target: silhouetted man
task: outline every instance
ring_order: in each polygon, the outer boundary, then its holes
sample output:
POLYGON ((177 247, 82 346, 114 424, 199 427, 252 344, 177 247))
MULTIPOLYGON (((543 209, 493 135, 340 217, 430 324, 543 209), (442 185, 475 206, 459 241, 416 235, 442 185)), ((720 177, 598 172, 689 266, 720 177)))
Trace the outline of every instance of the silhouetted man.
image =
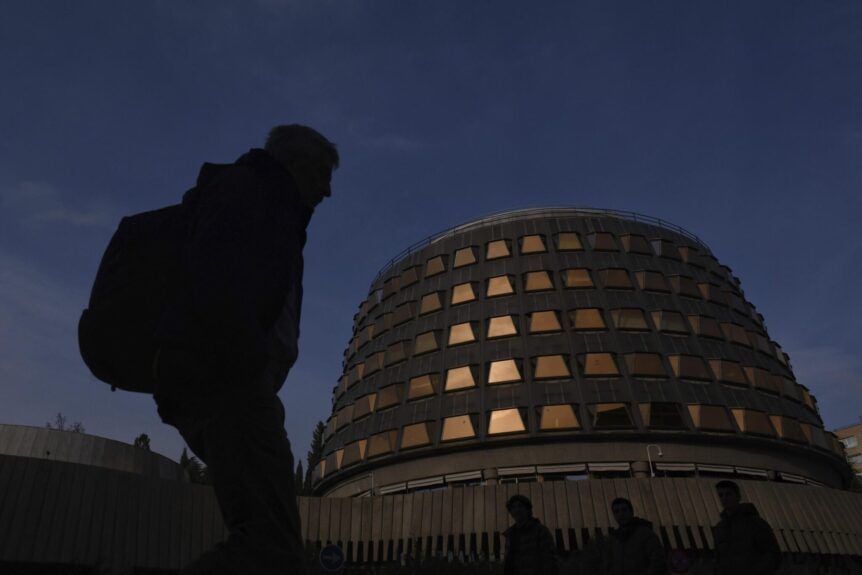
POLYGON ((775 572, 780 564, 780 550, 770 525, 760 517, 754 505, 750 503, 741 503, 741 494, 738 484, 724 479, 716 484, 717 495, 723 509, 719 523, 713 528, 718 570, 721 575, 767 575, 775 572))
POLYGON ((162 421, 176 427, 196 455, 208 466, 215 492, 230 537, 184 569, 183 573, 300 573, 304 571, 300 523, 294 489, 293 458, 284 427, 284 408, 277 395, 297 357, 302 291, 303 256, 307 227, 315 207, 330 194, 330 175, 340 162, 334 145, 317 132, 305 126, 293 125, 272 128, 264 149, 252 149, 231 165, 203 164, 195 187, 183 196, 191 227, 184 247, 179 281, 173 286, 156 335, 160 345, 153 366, 156 382, 155 398, 162 421))
POLYGON ((507 502, 506 508, 516 523, 508 529, 503 534, 506 539, 505 544, 504 575, 555 575, 558 571, 556 557, 555 541, 549 530, 536 518, 532 516, 532 505, 529 499, 522 495, 514 495, 507 502))
POLYGON ((616 529, 611 529, 608 545, 607 564, 605 571, 607 575, 664 575, 667 571, 665 553, 660 540, 653 530, 652 523, 635 515, 631 502, 624 498, 615 498, 611 505, 614 518, 618 525, 616 529))

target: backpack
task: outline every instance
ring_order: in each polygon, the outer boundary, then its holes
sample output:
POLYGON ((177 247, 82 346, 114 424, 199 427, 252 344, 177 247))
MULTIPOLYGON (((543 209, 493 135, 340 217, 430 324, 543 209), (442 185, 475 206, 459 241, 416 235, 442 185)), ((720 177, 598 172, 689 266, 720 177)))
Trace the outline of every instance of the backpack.
POLYGON ((187 207, 180 204, 125 217, 121 220, 104 253, 94 283, 87 308, 82 313, 78 326, 78 339, 81 357, 96 378, 111 385, 112 392, 116 388, 134 392, 154 393, 153 362, 157 347, 156 328, 167 298, 167 292, 180 268, 182 253, 188 233, 187 207))

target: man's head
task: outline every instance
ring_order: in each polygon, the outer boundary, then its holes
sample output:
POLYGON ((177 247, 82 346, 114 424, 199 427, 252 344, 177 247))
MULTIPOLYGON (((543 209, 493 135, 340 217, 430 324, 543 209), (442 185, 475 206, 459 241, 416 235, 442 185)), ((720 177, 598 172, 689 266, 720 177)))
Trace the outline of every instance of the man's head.
POLYGON ((331 195, 330 181, 332 172, 339 164, 339 156, 334 144, 312 128, 297 124, 275 126, 269 133, 264 149, 277 159, 292 175, 298 187, 301 198, 308 207, 313 209, 325 198, 331 195))
POLYGON ((517 525, 521 525, 523 524, 532 517, 532 503, 525 495, 516 494, 509 498, 506 505, 508 511, 517 525))
POLYGON ((620 497, 613 500, 611 506, 613 515, 619 526, 627 525, 633 519, 634 515, 632 503, 627 499, 620 497))
POLYGON ((735 482, 728 480, 721 480, 716 485, 716 491, 722 508, 726 510, 731 509, 740 503, 741 497, 740 488, 735 482))

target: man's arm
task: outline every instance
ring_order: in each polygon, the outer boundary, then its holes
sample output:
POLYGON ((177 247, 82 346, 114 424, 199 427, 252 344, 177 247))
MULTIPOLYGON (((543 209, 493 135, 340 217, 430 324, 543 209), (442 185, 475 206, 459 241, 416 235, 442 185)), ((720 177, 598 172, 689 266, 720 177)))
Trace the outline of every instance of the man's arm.
POLYGON ((751 572, 763 575, 767 575, 775 572, 780 564, 781 558, 781 553, 777 540, 771 527, 766 521, 761 518, 757 518, 754 525, 754 545, 758 552, 758 556, 755 562, 754 568, 751 572))
POLYGON ((539 531, 539 535, 538 547, 543 569, 543 573, 550 575, 556 575, 558 572, 556 545, 554 538, 547 526, 541 525, 539 531))
POLYGON ((647 571, 648 575, 665 575, 667 572, 667 564, 665 551, 660 539, 655 532, 650 530, 645 542, 646 548, 646 552, 648 559, 648 566, 647 571))

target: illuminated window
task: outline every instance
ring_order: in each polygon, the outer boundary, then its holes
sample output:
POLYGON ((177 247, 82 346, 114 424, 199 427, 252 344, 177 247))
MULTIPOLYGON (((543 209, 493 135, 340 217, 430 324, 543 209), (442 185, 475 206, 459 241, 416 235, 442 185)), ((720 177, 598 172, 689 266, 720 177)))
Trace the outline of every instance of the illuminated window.
POLYGON ((392 321, 393 313, 384 313, 375 321, 374 326, 374 331, 375 335, 379 336, 380 334, 384 333, 390 329, 392 325, 392 321))
POLYGON ((414 266, 403 271, 400 277, 400 288, 402 289, 417 282, 418 280, 418 266, 414 266))
POLYGON ((367 442, 367 440, 363 439, 346 445, 344 449, 344 454, 342 462, 342 467, 347 467, 359 463, 364 459, 367 442))
POLYGON ((688 333, 688 328, 681 314, 674 311, 661 310, 650 312, 653 322, 658 330, 664 332, 686 334, 688 333))
POLYGON ((579 236, 576 232, 562 232, 557 235, 557 249, 560 251, 577 251, 584 249, 579 236))
POLYGON ((488 431, 488 435, 493 435, 522 432, 526 430, 520 413, 518 409, 503 409, 490 412, 488 431))
POLYGON ((376 408, 379 411, 400 404, 401 400, 401 394, 402 384, 393 384, 379 390, 377 395, 376 408))
POLYGON ((633 427, 633 423, 627 406, 623 403, 602 403, 589 405, 589 411, 592 418, 593 429, 600 430, 629 429, 633 427))
POLYGON ((744 433, 769 436, 775 436, 775 432, 766 413, 748 409, 735 408, 731 410, 733 416, 739 429, 744 433))
POLYGON ((531 313, 529 319, 529 329, 530 333, 544 333, 561 331, 562 329, 556 312, 552 310, 546 311, 539 311, 531 313))
POLYGON ((718 339, 723 339, 723 334, 717 321, 713 318, 707 316, 695 315, 689 315, 688 318, 693 330, 697 335, 707 337, 718 339))
POLYGON ((662 378, 666 378, 667 374, 662 364, 660 354, 654 353, 631 353, 625 355, 625 360, 627 368, 631 376, 641 377, 662 378))
POLYGON ((504 275, 489 278, 486 295, 488 297, 492 297, 513 294, 514 290, 510 276, 504 275))
POLYGON ((513 320, 513 316, 507 316, 509 315, 490 318, 488 323, 487 336, 488 339, 500 338, 517 335, 517 329, 513 320))
POLYGON ((435 373, 431 374, 427 374, 412 378, 409 382, 408 401, 417 399, 433 395, 437 393, 439 382, 439 375, 435 373))
POLYGON ((660 239, 656 239, 651 241, 653 249, 656 255, 676 260, 681 260, 681 257, 676 245, 668 240, 660 239))
POLYGON ((510 256, 511 252, 509 248, 508 241, 504 240, 497 240, 488 243, 486 249, 486 260, 491 260, 510 256))
POLYGON ((653 255, 649 244, 644 236, 635 234, 622 235, 621 238, 624 250, 628 253, 634 253, 638 254, 653 255))
POLYGON ((521 253, 523 254, 542 253, 547 251, 544 239, 541 235, 529 235, 521 238, 521 253))
POLYGON ((359 398, 354 403, 354 410, 353 417, 354 421, 358 420, 370 414, 374 409, 376 398, 376 393, 372 393, 359 398))
POLYGON ((445 256, 437 256, 426 261, 425 278, 430 277, 436 275, 445 271, 446 267, 445 256))
POLYGON ((684 429, 687 427, 684 422, 678 405, 674 403, 660 402, 655 402, 651 403, 641 403, 639 407, 643 422, 646 427, 652 429, 684 429))
POLYGON ((442 302, 439 292, 433 292, 422 296, 420 303, 419 314, 422 315, 434 312, 442 309, 442 302))
POLYGON ((603 330, 607 328, 601 310, 597 308, 581 308, 569 311, 569 318, 573 329, 578 331, 597 330, 603 330))
POLYGON ((550 431, 570 429, 580 429, 581 426, 573 406, 568 404, 550 405, 542 406, 540 418, 540 430, 545 431, 550 431))
POLYGON ((770 419, 780 438, 790 441, 801 443, 806 443, 807 439, 801 428, 799 421, 782 415, 771 415, 770 419))
POLYGON ((567 364, 565 357, 561 355, 548 355, 546 356, 540 356, 535 358, 534 369, 534 379, 550 379, 567 378, 572 375, 567 364))
POLYGON ((325 470, 326 460, 320 460, 314 469, 312 482, 316 483, 319 482, 325 475, 325 470))
POLYGON ((610 289, 614 289, 629 290, 634 288, 627 270, 620 268, 612 268, 610 269, 604 269, 599 271, 599 276, 605 288, 610 289))
POLYGON ((591 277, 589 270, 585 268, 571 268, 563 271, 563 279, 565 287, 571 289, 582 289, 595 288, 594 283, 591 277))
POLYGON ((774 375, 766 370, 760 368, 748 366, 744 368, 745 373, 749 381, 751 381, 757 389, 777 395, 781 392, 781 382, 778 376, 774 375))
POLYGON ((439 344, 437 338, 437 332, 433 331, 429 331, 418 335, 416 337, 414 348, 414 355, 418 355, 439 349, 439 344))
POLYGON ((364 364, 357 364, 352 367, 348 375, 349 375, 348 387, 351 387, 363 379, 365 367, 364 364))
POLYGON ((401 449, 407 449, 424 446, 431 443, 429 424, 428 422, 415 423, 417 424, 408 425, 403 428, 401 443, 401 449))
POLYGON ((582 356, 582 363, 585 377, 606 377, 620 375, 615 360, 611 353, 588 353, 582 356))
POLYGON ((727 412, 724 407, 715 405, 688 405, 689 414, 695 427, 699 430, 732 432, 734 430, 727 412))
POLYGON ((670 286, 662 273, 654 271, 649 271, 643 270, 635 273, 636 279, 641 290, 666 293, 670 292, 670 286))
POLYGON ((668 278, 674 292, 682 296, 693 298, 701 298, 702 295, 693 278, 687 276, 675 275, 668 278))
POLYGON ((642 310, 635 308, 624 308, 610 311, 613 324, 618 330, 631 331, 641 331, 648 330, 648 328, 644 314, 642 310))
POLYGON ((525 291, 529 292, 536 291, 550 290, 554 287, 550 276, 547 271, 538 271, 534 272, 528 272, 525 276, 525 291))
POLYGON ((463 367, 451 368, 447 370, 445 387, 445 391, 453 391, 475 387, 475 382, 472 371, 471 366, 461 366, 463 367))
POLYGON ((454 286, 452 290, 451 304, 455 305, 475 300, 476 296, 472 283, 469 282, 460 284, 454 286))
POLYGON ((457 268, 473 264, 477 261, 474 251, 472 247, 466 247, 456 251, 453 264, 453 268, 457 268))
POLYGON ((407 302, 395 308, 392 321, 394 327, 412 319, 415 314, 415 302, 407 302))
POLYGON ((737 324, 726 322, 722 322, 720 325, 726 339, 734 343, 747 347, 751 347, 751 343, 749 340, 743 327, 737 324))
POLYGON ((522 377, 516 360, 512 359, 492 361, 489 367, 488 384, 498 384, 518 382, 522 381, 522 377))
POLYGON ((450 326, 448 345, 451 346, 473 342, 477 340, 476 339, 471 322, 464 322, 466 323, 457 324, 450 326))
POLYGON ((393 295, 399 290, 400 286, 400 276, 396 276, 389 279, 383 284, 383 288, 382 299, 384 300, 393 295))
POLYGON ((396 342, 388 347, 385 353, 385 365, 387 366, 395 364, 405 360, 406 358, 406 342, 396 342))
POLYGON ((618 250, 614 241, 613 235, 607 232, 597 232, 588 235, 588 236, 592 249, 598 251, 615 251, 618 250))
POLYGON ((397 436, 397 430, 386 431, 370 436, 368 440, 367 455, 368 459, 387 454, 393 452, 395 448, 397 436))
POLYGON ((737 362, 726 360, 712 359, 708 362, 718 381, 725 383, 748 387, 748 383, 741 367, 737 362))
POLYGON ((472 421, 469 415, 462 415, 460 416, 448 417, 443 420, 443 424, 441 436, 441 441, 451 441, 475 437, 475 432, 472 421))
POLYGON ((690 355, 669 355, 668 359, 676 377, 685 379, 704 380, 711 380, 710 375, 702 358, 690 355))
POLYGON ((327 455, 325 460, 326 464, 326 468, 330 474, 340 470, 343 459, 344 451, 343 449, 339 449, 327 455))
POLYGON ((336 430, 343 428, 351 422, 353 418, 353 412, 354 408, 353 403, 344 407, 338 411, 336 415, 337 421, 336 426, 336 430))
POLYGON ((698 283, 697 285, 703 299, 707 301, 722 304, 724 304, 724 297, 718 285, 707 283, 698 283))
POLYGON ((385 359, 385 352, 378 352, 371 356, 366 359, 365 364, 365 375, 367 376, 378 371, 383 368, 384 363, 385 359))

